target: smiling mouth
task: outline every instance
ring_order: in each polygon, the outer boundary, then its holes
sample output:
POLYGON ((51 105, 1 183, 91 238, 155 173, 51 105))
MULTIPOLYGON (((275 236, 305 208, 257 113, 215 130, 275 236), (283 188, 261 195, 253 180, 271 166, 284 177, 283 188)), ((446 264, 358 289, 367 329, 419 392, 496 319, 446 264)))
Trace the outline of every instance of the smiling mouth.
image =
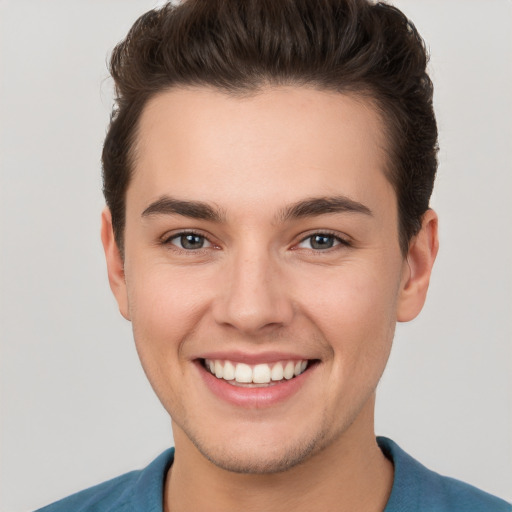
POLYGON ((269 364, 265 363, 253 365, 225 360, 202 359, 202 366, 210 373, 218 379, 223 380, 234 386, 247 387, 266 387, 276 385, 293 379, 302 374, 316 362, 313 360, 284 360, 269 364))

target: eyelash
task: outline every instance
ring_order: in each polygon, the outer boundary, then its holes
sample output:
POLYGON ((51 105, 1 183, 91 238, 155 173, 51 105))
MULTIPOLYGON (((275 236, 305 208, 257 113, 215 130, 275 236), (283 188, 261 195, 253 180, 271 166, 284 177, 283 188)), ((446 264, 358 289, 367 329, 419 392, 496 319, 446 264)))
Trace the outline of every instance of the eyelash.
POLYGON ((328 231, 318 231, 309 234, 301 239, 298 245, 302 244, 302 243, 315 237, 321 237, 332 238, 336 244, 331 247, 324 249, 314 249, 309 249, 316 253, 322 253, 329 252, 339 246, 347 247, 351 247, 352 244, 347 240, 343 238, 336 233, 328 231))
MULTIPOLYGON (((187 230, 173 234, 162 239, 161 244, 165 246, 173 245, 176 250, 184 253, 193 254, 206 249, 215 248, 219 247, 209 240, 207 236, 199 232, 191 230, 187 230), (186 249, 173 243, 173 241, 187 236, 194 236, 199 237, 209 244, 211 245, 207 247, 201 247, 197 249, 186 249)), ((316 231, 305 236, 291 249, 296 250, 301 249, 300 245, 306 241, 311 240, 315 237, 324 237, 334 239, 334 245, 325 249, 304 248, 311 250, 315 253, 322 253, 329 252, 339 246, 349 247, 353 246, 349 241, 341 237, 336 233, 328 231, 316 231)))
POLYGON ((169 236, 165 236, 161 241, 162 246, 166 246, 173 245, 174 250, 178 251, 182 253, 191 254, 196 254, 201 251, 212 248, 216 248, 215 244, 209 240, 207 236, 199 232, 189 230, 176 233, 169 236), (203 247, 196 249, 186 249, 177 245, 173 243, 173 241, 187 236, 193 236, 202 238, 206 242, 211 245, 208 247, 203 247))

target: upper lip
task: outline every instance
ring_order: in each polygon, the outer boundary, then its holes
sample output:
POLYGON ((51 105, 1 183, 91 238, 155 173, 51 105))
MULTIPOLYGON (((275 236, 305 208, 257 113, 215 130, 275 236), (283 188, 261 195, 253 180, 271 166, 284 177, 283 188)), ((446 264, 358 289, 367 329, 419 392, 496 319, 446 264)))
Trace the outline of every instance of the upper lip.
POLYGON ((236 351, 216 351, 202 354, 193 359, 227 360, 234 362, 238 362, 252 365, 268 363, 275 363, 281 361, 296 360, 309 360, 314 359, 306 355, 290 352, 269 351, 258 353, 251 353, 236 351))

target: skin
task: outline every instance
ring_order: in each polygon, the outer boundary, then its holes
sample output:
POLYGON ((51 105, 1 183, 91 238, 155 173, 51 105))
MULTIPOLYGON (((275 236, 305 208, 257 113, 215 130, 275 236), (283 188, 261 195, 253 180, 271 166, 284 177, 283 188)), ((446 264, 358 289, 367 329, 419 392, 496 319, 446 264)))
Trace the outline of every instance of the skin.
POLYGON ((132 322, 136 346, 145 372, 172 421, 177 456, 166 481, 165 508, 172 511, 191 510, 383 510, 391 489, 393 469, 376 444, 373 424, 375 390, 390 353, 396 322, 412 320, 422 308, 438 246, 436 214, 430 210, 424 215, 422 228, 404 257, 399 248, 396 194, 384 174, 387 159, 381 121, 372 106, 354 97, 300 87, 269 88, 247 97, 234 97, 209 88, 178 89, 159 94, 147 104, 140 121, 135 169, 126 200, 125 257, 124 262, 114 241, 109 210, 103 211, 102 230, 110 283, 122 315, 132 322), (305 375, 300 389, 286 400, 268 407, 239 407, 216 397, 201 379, 197 358, 209 351, 250 354, 287 351, 318 362, 305 375), (206 203, 222 217, 203 219, 169 213, 142 214, 163 196, 206 203), (335 197, 349 198, 369 211, 310 212, 303 216, 283 216, 283 211, 304 200, 335 197), (193 229, 202 248, 185 249, 179 234, 193 229), (324 234, 327 250, 312 244, 314 234, 324 234))

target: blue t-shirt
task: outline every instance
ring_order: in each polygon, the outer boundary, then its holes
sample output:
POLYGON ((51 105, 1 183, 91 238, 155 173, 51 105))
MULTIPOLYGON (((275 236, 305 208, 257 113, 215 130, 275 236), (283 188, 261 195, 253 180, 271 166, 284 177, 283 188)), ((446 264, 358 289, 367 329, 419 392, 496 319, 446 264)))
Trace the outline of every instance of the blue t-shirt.
MULTIPOLYGON (((403 451, 392 440, 378 436, 377 441, 382 451, 394 466, 394 481, 390 497, 384 512, 512 512, 512 506, 504 501, 460 481, 442 476, 426 468, 403 451)), ((166 473, 173 461, 174 449, 172 448, 163 453, 143 470, 131 472, 63 499, 35 512, 163 512, 163 496, 166 473)))

